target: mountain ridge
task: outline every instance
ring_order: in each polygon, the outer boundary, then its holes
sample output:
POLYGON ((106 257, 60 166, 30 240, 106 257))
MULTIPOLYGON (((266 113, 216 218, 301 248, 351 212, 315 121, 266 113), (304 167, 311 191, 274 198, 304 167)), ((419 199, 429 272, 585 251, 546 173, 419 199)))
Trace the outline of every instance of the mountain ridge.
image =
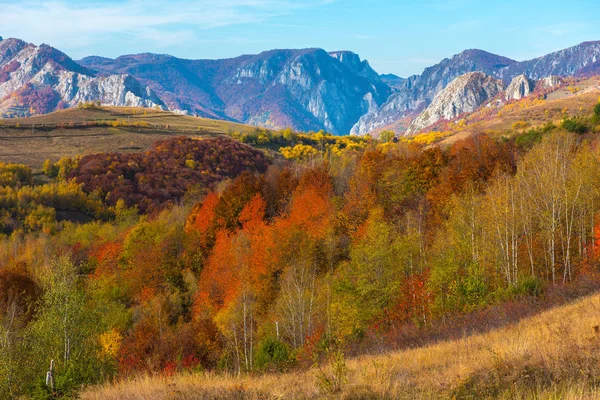
MULTIPOLYGON (((115 57, 89 56, 75 62, 65 54, 46 44, 36 46, 17 39, 0 39, 0 111, 22 103, 21 114, 27 114, 27 102, 11 100, 12 95, 19 100, 44 97, 50 98, 34 112, 47 112, 60 107, 73 106, 79 101, 100 100, 112 105, 160 106, 181 113, 244 123, 276 129, 290 127, 299 130, 326 130, 335 134, 365 134, 391 128, 398 133, 404 133, 415 118, 430 105, 435 96, 459 76, 477 71, 502 80, 508 85, 516 76, 524 75, 527 82, 553 76, 589 76, 600 72, 600 41, 589 41, 530 60, 519 61, 478 49, 467 49, 423 70, 421 74, 403 78, 390 74, 378 74, 366 60, 350 50, 327 51, 319 48, 289 49, 274 49, 255 54, 246 54, 231 58, 211 59, 190 59, 148 52, 115 57), (36 51, 32 65, 35 73, 27 72, 15 57, 19 52, 36 51), (83 81, 84 88, 77 87, 83 81)), ((513 96, 523 96, 532 90, 525 88, 513 96)))
POLYGON ((64 53, 46 44, 36 46, 19 39, 9 38, 0 41, 0 115, 44 113, 67 107, 73 107, 82 102, 99 101, 103 104, 119 106, 123 105, 151 107, 164 107, 163 103, 149 88, 142 85, 132 76, 127 74, 117 75, 98 76, 91 70, 75 62, 64 53))
MULTIPOLYGON (((360 135, 381 130, 412 114, 417 115, 427 107, 435 95, 449 84, 451 80, 467 72, 479 71, 503 80, 507 85, 516 76, 525 75, 530 79, 538 80, 551 76, 575 76, 588 68, 587 76, 600 70, 596 64, 600 62, 600 41, 586 41, 574 46, 554 52, 529 60, 517 61, 478 49, 468 49, 461 52, 449 59, 445 58, 436 65, 426 68, 421 75, 413 75, 379 108, 364 115, 352 129, 350 133, 360 135)), ((407 129, 401 128, 395 133, 404 133, 407 129)))
POLYGON ((178 109, 202 116, 222 118, 275 128, 288 126, 302 130, 316 130, 323 129, 339 134, 348 133, 360 116, 384 102, 391 92, 390 87, 384 84, 366 60, 361 60, 357 54, 349 51, 328 52, 317 48, 300 49, 275 49, 256 54, 216 60, 192 60, 146 53, 122 56, 115 59, 92 57, 81 59, 80 63, 86 67, 104 73, 129 73, 155 90, 171 109, 178 109))

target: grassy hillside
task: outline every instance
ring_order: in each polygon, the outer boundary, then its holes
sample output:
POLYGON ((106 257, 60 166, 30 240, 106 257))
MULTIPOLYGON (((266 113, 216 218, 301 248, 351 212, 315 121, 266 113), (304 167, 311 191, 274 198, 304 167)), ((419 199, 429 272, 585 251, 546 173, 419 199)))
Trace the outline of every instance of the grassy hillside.
POLYGON ((72 157, 78 155, 105 152, 127 152, 148 150, 155 141, 182 135, 192 137, 223 134, 232 131, 244 132, 251 131, 254 127, 223 121, 179 115, 168 112, 147 109, 123 107, 102 107, 102 108, 68 109, 49 114, 17 119, 0 119, 0 161, 30 165, 35 169, 40 169, 45 159, 57 160, 64 156, 72 157))
MULTIPOLYGON (((90 388, 82 394, 82 399, 177 399, 250 398, 254 399, 283 398, 289 399, 316 398, 372 399, 385 398, 512 398, 563 399, 600 398, 600 390, 597 385, 600 374, 598 347, 600 343, 600 294, 595 294, 571 304, 550 310, 516 324, 491 332, 415 349, 374 356, 367 356, 347 361, 347 374, 340 393, 329 394, 320 383, 322 374, 315 369, 304 372, 241 378, 210 374, 187 375, 170 377, 144 377, 111 385, 90 388)), ((334 376, 330 367, 324 370, 326 375, 334 376)))

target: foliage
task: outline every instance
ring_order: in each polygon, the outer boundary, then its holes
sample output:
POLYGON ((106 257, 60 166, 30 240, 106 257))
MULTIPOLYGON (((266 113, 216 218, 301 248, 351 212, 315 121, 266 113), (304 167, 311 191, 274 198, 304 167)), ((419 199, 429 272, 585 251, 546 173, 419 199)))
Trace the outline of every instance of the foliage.
POLYGON ((0 187, 9 187, 16 189, 26 185, 33 185, 33 177, 31 169, 24 165, 20 164, 9 164, 0 162, 0 187))
POLYGON ((588 127, 581 121, 575 118, 567 118, 562 121, 561 127, 569 132, 581 134, 585 133, 588 131, 588 127))
POLYGON ((208 189, 221 180, 234 177, 244 171, 265 172, 269 162, 263 153, 235 141, 221 138, 198 140, 183 138, 176 138, 158 142, 154 145, 153 149, 145 153, 119 154, 101 154, 85 156, 78 162, 76 168, 67 176, 83 184, 84 190, 97 196, 110 206, 116 205, 117 201, 122 199, 128 207, 137 206, 140 212, 145 213, 155 212, 181 199, 190 187, 200 184, 208 189))
POLYGON ((290 360, 290 353, 286 344, 276 339, 269 337, 263 340, 259 345, 255 357, 255 367, 260 370, 273 370, 280 371, 284 370, 289 366, 290 360))
POLYGON ((169 377, 178 372, 222 369, 238 375, 315 366, 318 384, 327 395, 346 391, 348 375, 345 355, 391 349, 443 338, 442 332, 465 320, 464 329, 482 329, 476 316, 502 308, 507 321, 521 316, 518 305, 539 304, 569 288, 593 287, 599 275, 600 157, 594 135, 585 138, 550 124, 495 140, 486 134, 474 135, 443 148, 406 140, 390 143, 332 138, 322 133, 307 135, 284 131, 280 137, 272 133, 262 145, 301 144, 317 152, 310 161, 268 160, 262 152, 228 139, 191 140, 179 138, 159 143, 149 153, 97 155, 46 165, 57 179, 48 185, 31 186, 30 171, 19 166, 4 166, 9 184, 0 189, 1 220, 7 235, 0 242, 0 347, 0 375, 4 394, 50 393, 41 380, 51 357, 57 362, 57 394, 69 394, 77 385, 144 372, 169 377), (85 224, 56 222, 62 210, 84 211, 98 220, 85 224), (60 176, 73 176, 75 181, 63 181, 60 176))

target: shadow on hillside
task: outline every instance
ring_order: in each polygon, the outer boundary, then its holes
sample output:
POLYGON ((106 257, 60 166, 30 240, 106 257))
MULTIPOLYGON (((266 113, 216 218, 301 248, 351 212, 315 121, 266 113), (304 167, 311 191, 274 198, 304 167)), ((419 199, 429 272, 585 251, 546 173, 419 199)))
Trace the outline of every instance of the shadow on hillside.
POLYGON ((420 327, 412 323, 401 324, 391 329, 382 336, 367 335, 362 343, 348 350, 350 355, 354 356, 377 353, 381 354, 387 352, 419 347, 442 341, 451 341, 477 334, 481 334, 507 326, 555 307, 561 306, 600 291, 600 274, 582 274, 576 281, 566 284, 560 284, 546 288, 541 296, 523 296, 517 299, 503 302, 480 310, 465 314, 446 315, 443 319, 435 321, 428 327, 420 327))

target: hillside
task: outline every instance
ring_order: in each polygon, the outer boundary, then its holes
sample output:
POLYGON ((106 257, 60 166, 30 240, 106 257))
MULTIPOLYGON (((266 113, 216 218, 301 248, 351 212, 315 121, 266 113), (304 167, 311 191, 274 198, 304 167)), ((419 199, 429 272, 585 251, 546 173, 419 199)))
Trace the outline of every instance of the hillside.
MULTIPOLYGON (((448 341, 420 348, 380 355, 359 357, 347 361, 347 381, 335 398, 352 399, 479 398, 600 399, 600 391, 593 383, 600 374, 596 351, 600 341, 599 329, 600 294, 596 294, 567 305, 553 309, 504 328, 454 341, 448 341)), ((111 385, 89 388, 81 394, 82 399, 130 400, 153 399, 265 399, 270 398, 293 399, 331 398, 319 383, 319 374, 315 369, 311 371, 238 378, 232 376, 203 373, 162 378, 143 377, 111 385)))
POLYGON ((585 42, 578 45, 534 59, 519 62, 479 50, 466 50, 431 67, 426 68, 421 75, 415 75, 408 78, 382 106, 364 115, 351 130, 352 134, 364 134, 375 131, 391 128, 398 133, 404 133, 407 128, 406 124, 397 125, 397 122, 407 118, 414 118, 427 107, 437 93, 443 89, 453 80, 459 76, 469 72, 479 71, 503 80, 507 84, 515 77, 525 74, 529 78, 538 80, 551 76, 589 76, 594 74, 595 66, 600 54, 600 42, 585 42))
POLYGON ((596 77, 579 81, 571 87, 562 87, 547 94, 545 99, 540 99, 536 94, 508 103, 497 108, 484 106, 472 113, 459 117, 464 119, 464 123, 443 122, 428 129, 443 131, 449 136, 440 143, 444 145, 448 145, 476 133, 484 132, 497 136, 516 136, 532 128, 540 127, 548 123, 560 124, 564 117, 580 117, 589 115, 590 111, 598 101, 600 97, 600 78, 596 77))
POLYGON ((44 115, 24 118, 0 119, 0 161, 25 164, 39 170, 46 158, 55 161, 64 156, 71 157, 98 152, 141 151, 149 150, 155 141, 181 135, 192 137, 222 134, 234 131, 241 132, 252 131, 253 127, 226 121, 185 116, 163 111, 123 107, 86 108, 84 109, 73 108, 44 115))
MULTIPOLYGON (((599 158, 597 153, 600 104, 578 119, 561 115, 557 124, 523 133, 519 125, 500 135, 480 133, 443 147, 386 135, 378 142, 362 138, 253 130, 249 136, 195 140, 179 137, 161 142, 145 153, 113 152, 44 164, 47 183, 37 185, 28 166, 0 163, 0 347, 0 397, 75 397, 86 387, 107 399, 162 387, 153 397, 198 398, 200 394, 176 386, 183 381, 210 391, 206 398, 221 398, 232 393, 239 398, 301 397, 390 398, 467 398, 485 393, 492 397, 512 398, 529 387, 551 393, 596 380, 598 373, 594 347, 585 346, 586 330, 594 334, 596 302, 582 306, 588 314, 578 317, 578 308, 568 309, 553 318, 550 313, 511 328, 510 324, 600 289, 599 158), (248 144, 276 145, 287 160, 270 158, 248 144), (50 360, 55 360, 55 387, 43 383, 50 360), (504 330, 463 339, 464 333, 481 333, 500 328, 504 330), (135 379, 148 375, 157 379, 145 386, 135 379), (331 363, 333 371, 310 368, 331 363), (563 316, 580 319, 581 326, 563 316), (113 382, 121 391, 110 393, 113 382), (192 378, 172 379, 185 373, 192 378), (444 344, 441 340, 464 339, 444 344)), ((588 89, 573 90, 563 100, 582 98, 588 89)))

